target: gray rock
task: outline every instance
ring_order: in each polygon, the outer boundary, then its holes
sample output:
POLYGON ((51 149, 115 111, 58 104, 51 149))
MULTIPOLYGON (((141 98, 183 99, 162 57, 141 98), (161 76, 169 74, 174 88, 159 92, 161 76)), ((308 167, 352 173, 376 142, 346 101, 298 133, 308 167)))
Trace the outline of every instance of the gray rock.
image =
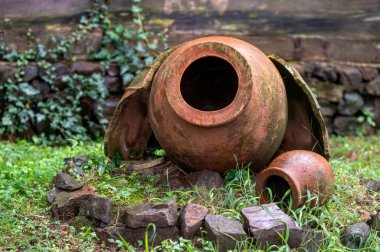
POLYGON ((243 241, 247 238, 247 234, 244 232, 242 224, 238 221, 223 216, 215 215, 207 215, 205 219, 205 229, 207 233, 206 239, 212 241, 220 252, 234 249, 237 245, 239 241, 243 241))
POLYGON ((380 192, 380 180, 369 179, 367 180, 362 181, 364 182, 364 186, 369 190, 375 191, 376 192, 380 192))
POLYGON ((193 186, 203 187, 207 189, 207 190, 211 190, 213 188, 219 188, 223 186, 224 185, 224 181, 220 174, 218 172, 207 170, 201 170, 203 171, 193 172, 189 174, 188 173, 188 178, 193 186))
POLYGON ((24 68, 24 73, 23 80, 27 82, 29 82, 38 77, 39 71, 37 66, 35 65, 26 65, 24 68))
POLYGON ((326 82, 327 83, 317 83, 315 86, 317 93, 318 98, 326 100, 330 102, 336 102, 336 103, 340 101, 343 95, 344 88, 343 86, 330 83, 326 82))
POLYGON ((306 62, 304 65, 303 70, 305 78, 306 77, 311 77, 313 74, 317 66, 316 66, 315 62, 306 62))
POLYGON ((363 246, 366 242, 370 234, 370 229, 367 223, 361 222, 362 223, 357 223, 350 226, 346 229, 342 238, 342 242, 343 244, 351 249, 358 249, 363 247, 363 246))
POLYGON ((123 217, 123 221, 126 226, 130 228, 140 228, 147 227, 150 222, 156 225, 156 227, 165 227, 177 225, 178 220, 177 209, 177 205, 175 199, 170 200, 159 203, 146 203, 138 205, 130 206, 125 207, 125 212, 123 217))
POLYGON ((78 62, 74 62, 71 66, 71 70, 74 72, 85 75, 90 75, 93 73, 98 72, 102 72, 103 70, 103 66, 99 63, 92 62, 86 61, 76 61, 78 62))
POLYGON ((298 251, 303 252, 317 252, 323 250, 324 247, 325 239, 323 235, 323 231, 312 229, 305 229, 304 231, 303 229, 303 234, 301 246, 298 249, 298 251))
POLYGON ((180 219, 180 231, 182 236, 186 239, 191 239, 196 235, 198 234, 205 218, 208 212, 207 208, 201 205, 197 204, 188 204, 183 208, 182 213, 180 219))
POLYGON ((378 74, 378 72, 376 68, 374 67, 365 66, 363 67, 359 67, 359 71, 361 72, 362 78, 365 81, 370 81, 374 79, 378 74))
POLYGON ((31 84, 34 88, 38 90, 39 92, 35 97, 36 100, 42 100, 48 97, 48 95, 50 91, 50 85, 44 81, 39 79, 34 79, 31 84))
POLYGON ((61 190, 55 187, 48 193, 47 197, 47 201, 49 204, 53 204, 56 198, 57 193, 60 192, 61 192, 61 190))
MULTIPOLYGON (((101 242, 105 242, 108 246, 113 244, 108 239, 121 240, 119 236, 122 236, 125 241, 132 245, 137 246, 139 241, 144 241, 145 237, 145 234, 147 230, 146 228, 140 228, 132 229, 125 226, 119 227, 114 226, 110 226, 105 228, 100 228, 94 229, 101 242)), ((156 228, 156 231, 153 235, 153 229, 149 228, 148 232, 149 244, 155 246, 161 244, 165 240, 170 239, 174 241, 178 239, 178 229, 175 225, 171 227, 160 227, 156 228)))
POLYGON ((113 209, 114 205, 114 202, 106 198, 101 197, 97 196, 93 196, 86 199, 82 201, 82 202, 79 209, 79 214, 85 216, 93 218, 101 221, 108 224, 112 223, 114 219, 113 209))
POLYGON ((52 73, 57 76, 67 75, 72 73, 72 72, 68 66, 69 65, 67 65, 63 63, 57 63, 53 64, 53 69, 52 73))
POLYGON ((80 114, 84 116, 92 116, 94 109, 94 103, 96 102, 89 97, 82 97, 80 100, 80 105, 81 111, 80 109, 80 114))
POLYGON ((368 83, 364 84, 363 91, 363 93, 376 96, 380 96, 380 76, 377 77, 368 83))
MULTIPOLYGON (((68 65, 64 63, 60 62, 53 64, 51 70, 51 74, 55 76, 56 77, 63 77, 61 76, 72 74, 72 72, 68 65)), ((49 70, 50 72, 50 68, 48 69, 44 68, 40 68, 39 71, 39 76, 43 77, 47 75, 48 73, 47 71, 49 70)))
POLYGON ((92 52, 96 52, 100 49, 102 42, 103 37, 103 33, 101 29, 99 28, 93 29, 95 30, 90 31, 82 37, 80 41, 74 45, 72 49, 72 53, 76 55, 86 55, 92 52))
POLYGON ((81 176, 84 176, 84 171, 81 169, 84 167, 88 164, 88 161, 86 157, 84 156, 76 156, 72 158, 65 158, 64 160, 66 168, 66 170, 70 170, 77 174, 81 176))
POLYGON ((64 77, 66 77, 66 75, 61 75, 59 76, 58 76, 53 80, 53 84, 52 85, 58 89, 60 90, 64 90, 67 86, 67 82, 64 81, 64 77))
POLYGON ((9 79, 14 79, 14 77, 17 71, 17 69, 16 65, 11 63, 5 62, 0 62, 0 82, 5 82, 9 79))
POLYGON ((362 82, 362 78, 361 73, 358 68, 349 66, 344 66, 339 68, 339 75, 340 83, 344 85, 346 90, 349 91, 355 91, 360 90, 362 82))
POLYGON ((109 92, 109 93, 113 94, 117 94, 122 92, 123 91, 123 87, 122 82, 120 78, 121 77, 114 76, 116 77, 106 76, 104 80, 104 83, 107 88, 109 92))
POLYGON ((93 192, 78 190, 79 191, 69 192, 61 191, 56 194, 56 199, 54 204, 52 207, 52 212, 54 217, 63 219, 64 220, 69 220, 73 218, 78 215, 80 206, 83 202, 87 201, 91 198, 95 196, 94 192, 93 192))
POLYGON ((121 240, 120 236, 121 236, 125 239, 129 235, 128 233, 128 229, 124 226, 120 227, 114 226, 107 226, 109 227, 101 228, 97 228, 96 227, 95 232, 100 241, 105 243, 107 246, 116 245, 115 241, 117 240, 121 240), (114 241, 115 242, 111 242, 112 238, 114 241))
POLYGON ((182 171, 179 167, 174 164, 170 162, 167 166, 166 170, 161 174, 160 178, 156 184, 166 186, 170 188, 177 188, 175 189, 182 188, 188 188, 192 185, 191 184, 189 180, 186 175, 188 175, 186 173, 182 171))
POLYGON ((79 189, 83 187, 83 185, 68 174, 67 173, 59 172, 54 179, 55 186, 60 189, 68 191, 74 191, 79 189))
POLYGON ((334 118, 333 125, 333 131, 337 134, 343 136, 351 136, 356 135, 356 131, 357 131, 360 125, 356 117, 352 116, 347 117, 343 116, 337 116, 334 118))
POLYGON ((338 75, 337 71, 335 67, 331 65, 320 63, 321 64, 316 64, 316 66, 313 72, 312 77, 318 78, 319 79, 323 81, 329 82, 336 83, 338 79, 338 75))
POLYGON ((332 117, 335 113, 337 109, 337 108, 336 104, 334 104, 326 100, 319 100, 321 114, 325 117, 332 117))
POLYGON ((368 225, 373 229, 377 231, 380 231, 380 207, 375 213, 371 215, 371 219, 368 221, 368 225))
POLYGON ((361 95, 355 92, 348 92, 343 95, 343 97, 338 106, 338 112, 343 115, 347 115, 349 116, 353 115, 359 111, 363 106, 364 105, 364 101, 361 95))
POLYGON ((244 226, 246 230, 248 230, 249 235, 253 237, 259 247, 263 247, 273 245, 279 245, 284 244, 283 240, 279 234, 280 234, 284 237, 287 228, 289 231, 289 238, 287 242, 290 248, 295 248, 299 247, 302 241, 302 230, 294 220, 283 212, 276 204, 272 203, 258 206, 244 208, 241 213, 244 220, 244 226))
POLYGON ((108 67, 107 71, 107 75, 111 77, 115 77, 120 75, 120 69, 118 65, 112 64, 108 67))

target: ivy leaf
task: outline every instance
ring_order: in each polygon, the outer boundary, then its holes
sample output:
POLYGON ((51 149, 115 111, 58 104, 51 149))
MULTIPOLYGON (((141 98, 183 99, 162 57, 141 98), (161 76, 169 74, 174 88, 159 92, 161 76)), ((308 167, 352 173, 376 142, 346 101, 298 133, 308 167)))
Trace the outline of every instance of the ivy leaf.
POLYGON ((124 86, 125 85, 126 85, 130 83, 134 77, 134 75, 129 73, 124 74, 122 77, 124 86))
POLYGON ((130 65, 123 65, 122 67, 121 65, 120 72, 122 74, 127 73, 128 72, 130 67, 128 66, 130 65))
POLYGON ((35 116, 36 116, 36 120, 37 122, 41 122, 42 121, 46 119, 44 118, 46 118, 44 114, 37 113, 35 116))
POLYGON ((28 96, 32 96, 36 95, 40 93, 40 91, 36 89, 28 83, 26 82, 24 82, 19 84, 19 88, 24 94, 28 96))
POLYGON ((106 35, 110 37, 113 41, 118 41, 120 39, 119 35, 115 32, 111 30, 108 30, 106 33, 106 35))
POLYGON ((164 149, 158 149, 154 150, 153 154, 157 156, 161 157, 166 155, 166 153, 164 149))
POLYGON ((2 118, 2 123, 4 126, 8 126, 12 125, 12 123, 11 119, 8 114, 4 114, 4 116, 2 118))
POLYGON ((136 46, 135 45, 135 49, 139 52, 145 52, 145 50, 141 42, 138 42, 136 46))
POLYGON ((132 13, 141 13, 142 12, 142 8, 136 5, 133 5, 131 9, 132 13))

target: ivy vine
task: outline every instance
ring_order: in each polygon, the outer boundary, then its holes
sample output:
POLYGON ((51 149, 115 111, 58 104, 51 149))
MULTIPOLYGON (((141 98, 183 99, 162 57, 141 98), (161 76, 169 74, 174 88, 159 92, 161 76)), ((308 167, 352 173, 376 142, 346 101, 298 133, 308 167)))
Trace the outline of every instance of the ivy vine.
POLYGON ((118 64, 124 87, 128 85, 142 67, 151 63, 157 55, 157 49, 167 47, 164 35, 145 30, 143 10, 140 0, 134 0, 130 10, 132 23, 127 26, 114 22, 108 10, 108 6, 98 0, 93 0, 91 8, 86 15, 81 17, 76 29, 69 36, 58 38, 52 35, 51 40, 54 47, 48 48, 44 45, 37 43, 30 29, 27 34, 28 42, 26 49, 22 51, 11 50, 5 43, 0 43, 0 60, 12 62, 17 68, 13 76, 4 83, 0 83, 0 93, 3 97, 3 108, 0 107, 0 138, 10 139, 20 137, 26 137, 34 141, 50 144, 65 144, 69 139, 85 140, 101 136, 108 122, 105 118, 102 109, 102 103, 109 94, 104 84, 104 71, 112 64, 118 64), (82 38, 96 29, 102 29, 103 36, 100 49, 87 55, 88 60, 100 62, 104 67, 103 72, 86 75, 76 73, 64 75, 61 80, 65 87, 57 86, 54 81, 57 77, 55 63, 60 62, 73 62, 77 60, 72 51, 75 45, 81 42, 82 38), (47 86, 48 94, 44 94, 24 79, 25 67, 34 63, 39 69, 40 77, 47 86), (88 100, 95 105, 93 116, 84 115, 82 103, 88 100))

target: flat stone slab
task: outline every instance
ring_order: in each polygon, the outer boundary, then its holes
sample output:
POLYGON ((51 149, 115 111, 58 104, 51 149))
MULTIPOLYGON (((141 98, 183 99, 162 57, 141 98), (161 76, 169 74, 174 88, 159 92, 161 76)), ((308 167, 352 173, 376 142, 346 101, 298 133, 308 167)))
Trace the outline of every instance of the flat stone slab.
POLYGON ((263 247, 273 245, 281 245, 285 243, 279 234, 285 237, 285 233, 287 228, 289 229, 289 238, 287 243, 291 248, 295 248, 299 247, 302 241, 302 230, 294 220, 283 212, 276 204, 272 203, 270 204, 266 204, 259 206, 248 207, 243 209, 241 213, 243 217, 245 229, 248 230, 250 236, 252 236, 256 240, 258 247, 263 247))
MULTIPOLYGON (((105 242, 108 246, 113 244, 108 239, 121 240, 119 236, 122 236, 125 241, 132 245, 138 245, 138 241, 143 241, 144 243, 145 235, 147 228, 135 228, 137 229, 128 228, 125 226, 118 227, 114 226, 110 226, 105 228, 100 228, 94 229, 101 242, 105 242)), ((149 242, 150 245, 159 245, 163 241, 169 239, 173 240, 177 240, 179 236, 179 232, 176 226, 166 227, 156 228, 155 236, 153 233, 153 229, 149 228, 148 232, 149 242)))
POLYGON ((205 229, 207 233, 206 239, 212 241, 220 252, 234 249, 239 241, 244 241, 247 237, 247 235, 243 229, 243 225, 239 221, 226 217, 218 215, 207 215, 205 219, 205 229))
POLYGON ((201 170, 203 171, 193 172, 189 174, 188 173, 188 178, 193 186, 203 187, 207 189, 207 190, 211 190, 213 188, 219 188, 223 186, 224 185, 224 181, 222 177, 218 172, 207 170, 201 170))
POLYGON ((132 160, 134 161, 122 161, 123 164, 127 166, 126 174, 130 174, 130 173, 134 172, 138 174, 150 175, 154 175, 163 173, 168 166, 170 162, 166 162, 166 161, 165 157, 155 159, 138 161, 132 160))
POLYGON ((62 191, 57 193, 56 196, 54 205, 52 207, 52 212, 54 217, 59 218, 66 220, 70 220, 78 214, 80 206, 85 201, 87 201, 92 197, 96 195, 92 192, 77 190, 79 191, 69 192, 62 191))
POLYGON ((129 206, 125 207, 125 212, 123 217, 123 221, 126 226, 130 228, 140 228, 147 227, 150 222, 156 225, 156 227, 165 227, 172 226, 176 225, 178 221, 177 206, 175 199, 170 200, 159 203, 144 203, 139 205, 129 206))
POLYGON ((178 166, 169 161, 166 168, 165 169, 162 173, 158 182, 157 183, 158 186, 161 185, 171 188, 179 189, 180 188, 187 188, 191 187, 191 184, 188 178, 187 179, 187 174, 181 170, 178 166))
POLYGON ((350 226, 346 229, 342 238, 342 243, 346 246, 351 249, 358 249, 362 248, 365 244, 367 240, 370 235, 370 228, 367 223, 362 222, 358 223, 357 223, 350 226))
POLYGON ((47 201, 49 204, 53 204, 55 202, 56 196, 58 192, 63 191, 55 187, 48 193, 47 197, 47 201))
POLYGON ((74 191, 79 189, 83 187, 83 185, 72 177, 72 176, 66 173, 60 172, 55 176, 54 180, 55 186, 60 189, 68 191, 74 191))
POLYGON ((93 197, 90 197, 82 201, 79 208, 79 214, 85 216, 93 218, 101 221, 105 223, 109 224, 114 221, 114 216, 113 212, 114 202, 111 200, 98 196, 94 195, 93 197))
POLYGON ((197 204, 187 204, 183 209, 180 219, 180 231, 182 236, 186 239, 191 239, 199 232, 205 218, 208 212, 207 208, 201 205, 197 204))
POLYGON ((326 239, 323 234, 323 230, 317 230, 306 228, 308 229, 303 230, 303 238, 302 243, 298 251, 316 252, 321 251, 322 251, 325 245, 325 243, 324 245, 326 239))

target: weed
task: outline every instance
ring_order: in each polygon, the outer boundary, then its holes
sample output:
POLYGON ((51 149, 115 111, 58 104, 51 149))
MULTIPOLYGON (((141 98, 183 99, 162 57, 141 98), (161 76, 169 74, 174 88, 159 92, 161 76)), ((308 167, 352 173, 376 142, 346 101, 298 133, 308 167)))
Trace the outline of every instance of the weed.
MULTIPOLYGON (((255 193, 255 178, 248 165, 240 165, 225 175, 226 185, 220 189, 208 191, 197 187, 189 189, 171 189, 164 185, 157 185, 159 177, 134 174, 127 176, 121 172, 125 168, 107 160, 103 155, 102 143, 84 142, 71 140, 73 146, 59 147, 50 147, 46 145, 39 145, 22 141, 15 143, 1 142, 0 148, 0 250, 45 251, 80 251, 107 250, 100 246, 91 227, 74 227, 67 224, 51 220, 46 196, 52 186, 52 177, 59 171, 64 169, 64 158, 85 154, 89 162, 85 169, 84 183, 96 187, 100 195, 114 200, 117 206, 137 204, 148 201, 153 202, 176 198, 178 205, 182 207, 189 203, 198 203, 207 207, 211 214, 219 214, 242 221, 240 214, 242 208, 259 204, 258 197, 255 193)), ((332 147, 332 156, 331 165, 335 175, 334 193, 324 206, 311 206, 315 196, 309 196, 307 205, 295 210, 290 210, 289 205, 285 198, 279 200, 280 207, 292 217, 303 228, 311 227, 321 231, 324 239, 320 246, 322 251, 345 251, 349 250, 341 243, 341 238, 347 226, 367 219, 367 214, 380 207, 380 202, 376 200, 379 195, 364 188, 360 183, 361 178, 380 179, 379 167, 380 159, 380 136, 372 138, 348 138, 336 137, 331 139, 332 147), (350 159, 346 156, 353 151, 357 152, 358 159, 350 159)), ((165 241, 160 245, 152 247, 150 242, 142 242, 134 248, 120 238, 115 241, 120 248, 129 251, 145 250, 147 244, 150 251, 215 251, 215 247, 202 236, 192 240, 165 241)), ((367 242, 362 244, 362 251, 380 251, 380 239, 373 229, 367 242)), ((251 251, 260 250, 248 239, 236 246, 236 251, 251 251)), ((286 242, 290 234, 283 233, 284 245, 271 247, 266 250, 291 251, 286 242)))

